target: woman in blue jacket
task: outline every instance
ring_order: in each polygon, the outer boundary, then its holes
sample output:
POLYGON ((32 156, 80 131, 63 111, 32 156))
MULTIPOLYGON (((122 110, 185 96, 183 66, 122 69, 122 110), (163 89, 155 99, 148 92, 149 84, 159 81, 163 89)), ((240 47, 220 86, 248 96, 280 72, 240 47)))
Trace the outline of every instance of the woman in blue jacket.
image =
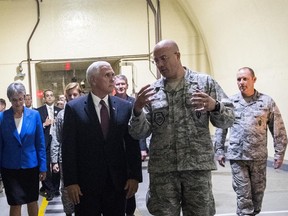
POLYGON ((44 180, 46 176, 46 155, 45 142, 41 120, 38 111, 26 108, 24 105, 24 101, 26 93, 25 87, 22 83, 14 82, 7 87, 7 96, 12 105, 10 109, 0 113, 0 168, 1 172, 8 204, 10 205, 10 216, 21 215, 21 208, 22 204, 27 204, 27 208, 29 216, 38 216, 39 180, 44 180))

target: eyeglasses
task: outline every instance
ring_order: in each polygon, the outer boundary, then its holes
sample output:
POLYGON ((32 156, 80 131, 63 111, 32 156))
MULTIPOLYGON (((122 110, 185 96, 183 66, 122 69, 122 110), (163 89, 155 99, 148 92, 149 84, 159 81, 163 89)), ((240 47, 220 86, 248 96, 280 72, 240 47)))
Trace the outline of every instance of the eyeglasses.
POLYGON ((20 102, 24 102, 24 98, 22 97, 18 98, 12 98, 11 101, 13 103, 17 103, 19 101, 20 102))
MULTIPOLYGON (((166 64, 168 60, 172 55, 169 56, 163 55, 158 58, 154 58, 152 62, 153 64, 158 65, 159 65, 160 61, 165 64, 165 62, 166 64)), ((178 54, 178 52, 174 52, 173 54, 178 54)))

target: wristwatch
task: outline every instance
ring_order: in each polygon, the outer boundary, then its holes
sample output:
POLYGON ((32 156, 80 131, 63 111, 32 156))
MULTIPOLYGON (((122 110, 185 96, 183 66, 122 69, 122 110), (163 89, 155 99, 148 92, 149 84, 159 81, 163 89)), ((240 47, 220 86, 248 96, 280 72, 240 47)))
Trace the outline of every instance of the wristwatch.
POLYGON ((220 103, 217 99, 215 105, 214 111, 213 109, 212 112, 219 112, 220 110, 220 103))

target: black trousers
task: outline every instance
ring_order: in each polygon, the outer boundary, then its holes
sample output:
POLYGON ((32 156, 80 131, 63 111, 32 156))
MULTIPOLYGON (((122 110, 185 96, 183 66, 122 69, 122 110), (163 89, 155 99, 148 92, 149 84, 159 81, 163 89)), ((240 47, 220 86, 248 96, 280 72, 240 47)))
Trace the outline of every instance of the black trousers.
POLYGON ((127 215, 133 215, 136 209, 136 200, 135 196, 130 197, 132 198, 127 199, 126 204, 126 210, 125 210, 127 215))
POLYGON ((86 190, 82 190, 83 196, 80 197, 80 204, 75 206, 75 216, 125 216, 126 194, 123 187, 123 191, 115 190, 115 189, 110 178, 110 176, 105 183, 101 191, 86 190))
POLYGON ((42 180, 42 186, 41 190, 45 190, 47 193, 54 194, 54 193, 59 191, 60 185, 60 173, 55 173, 51 172, 51 166, 50 168, 51 159, 50 148, 47 148, 46 151, 46 165, 47 167, 46 178, 43 182, 42 180))

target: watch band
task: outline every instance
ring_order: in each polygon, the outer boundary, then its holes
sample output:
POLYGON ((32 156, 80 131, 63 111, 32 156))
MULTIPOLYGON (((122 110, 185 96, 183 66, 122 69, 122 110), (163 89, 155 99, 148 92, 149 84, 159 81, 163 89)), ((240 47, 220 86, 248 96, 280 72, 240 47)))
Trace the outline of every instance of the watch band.
POLYGON ((213 109, 212 112, 219 112, 220 110, 220 106, 221 108, 220 103, 217 99, 215 105, 214 111, 213 109))

